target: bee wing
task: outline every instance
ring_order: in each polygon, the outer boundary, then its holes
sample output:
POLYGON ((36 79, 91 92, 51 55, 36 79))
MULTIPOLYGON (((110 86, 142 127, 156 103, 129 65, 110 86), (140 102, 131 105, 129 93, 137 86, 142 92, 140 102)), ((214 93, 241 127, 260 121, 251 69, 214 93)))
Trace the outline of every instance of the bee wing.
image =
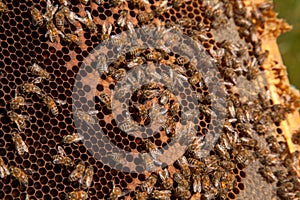
POLYGON ((36 173, 38 172, 32 169, 26 168, 28 169, 25 169, 23 170, 25 174, 30 175, 34 174, 32 173, 36 173))
POLYGON ((0 178, 4 178, 6 173, 5 172, 4 167, 2 165, 0 168, 0 178))
POLYGON ((89 115, 94 115, 99 113, 99 111, 97 110, 91 110, 87 112, 89 115))
POLYGON ((64 105, 68 102, 66 100, 62 100, 58 99, 57 100, 53 100, 60 105, 64 105))
POLYGON ((19 150, 23 152, 22 155, 24 152, 28 153, 29 151, 27 146, 25 142, 22 140, 21 143, 21 148, 19 148, 23 150, 19 150))
POLYGON ((86 10, 86 14, 88 19, 91 21, 93 21, 91 14, 88 10, 86 10))
POLYGON ((113 25, 109 24, 107 30, 107 34, 110 35, 112 30, 112 26, 113 25))
POLYGON ((61 146, 58 146, 57 148, 58 150, 58 154, 59 152, 60 156, 66 156, 66 154, 64 150, 61 146))
POLYGON ((195 193, 198 192, 200 193, 202 189, 202 187, 200 178, 198 179, 194 179, 193 186, 193 190, 195 193))
POLYGON ((80 22, 84 24, 86 24, 88 20, 88 19, 84 17, 80 17, 76 15, 74 15, 74 19, 75 19, 80 22))
POLYGON ((141 0, 142 2, 146 4, 150 4, 148 0, 141 0))

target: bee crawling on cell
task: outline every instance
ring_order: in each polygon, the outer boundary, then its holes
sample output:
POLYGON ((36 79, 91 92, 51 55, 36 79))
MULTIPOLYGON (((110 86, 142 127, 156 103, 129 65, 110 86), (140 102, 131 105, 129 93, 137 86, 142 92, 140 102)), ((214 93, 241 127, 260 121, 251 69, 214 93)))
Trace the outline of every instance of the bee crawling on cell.
POLYGON ((33 83, 39 83, 43 81, 41 80, 49 80, 47 81, 51 80, 51 75, 45 70, 37 64, 35 63, 32 64, 32 65, 28 67, 29 71, 35 76, 37 76, 37 77, 34 81, 33 79, 33 83))
POLYGON ((7 113, 11 121, 16 124, 19 130, 22 131, 28 126, 27 120, 32 120, 30 119, 32 118, 27 115, 25 115, 19 114, 13 111, 10 111, 7 113))
POLYGON ((21 96, 15 96, 12 100, 11 98, 10 104, 10 108, 11 110, 15 110, 24 109, 24 106, 28 106, 32 104, 28 102, 25 102, 25 98, 21 96))
POLYGON ((17 153, 21 156, 25 155, 24 154, 29 152, 28 147, 24 141, 23 140, 20 134, 16 132, 13 132, 12 135, 12 139, 15 146, 15 149, 17 153))
POLYGON ((64 136, 62 142, 65 144, 70 144, 80 142, 83 138, 83 136, 81 134, 77 133, 72 133, 74 134, 64 136))
POLYGON ((57 148, 58 150, 58 154, 54 155, 53 157, 52 155, 53 160, 53 164, 64 165, 62 166, 70 167, 74 166, 74 162, 70 157, 66 156, 66 154, 64 150, 61 146, 58 146, 57 148))
POLYGON ((66 103, 66 101, 60 100, 55 100, 51 97, 46 95, 43 95, 42 99, 44 106, 45 104, 48 108, 50 113, 51 112, 54 116, 57 116, 59 114, 59 110, 58 109, 57 104, 61 105, 65 105, 66 103))

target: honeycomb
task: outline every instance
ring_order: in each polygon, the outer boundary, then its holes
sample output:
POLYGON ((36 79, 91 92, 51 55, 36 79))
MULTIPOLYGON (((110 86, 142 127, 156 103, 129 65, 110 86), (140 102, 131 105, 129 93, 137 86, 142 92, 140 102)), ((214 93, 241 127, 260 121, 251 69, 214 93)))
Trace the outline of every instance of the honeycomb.
MULTIPOLYGON (((288 114, 298 110, 300 97, 282 86, 284 92, 280 93, 286 101, 282 104, 274 100, 268 77, 271 73, 278 79, 284 79, 284 70, 276 60, 272 61, 271 72, 267 68, 270 58, 269 51, 263 49, 261 37, 276 37, 290 28, 284 21, 276 19, 272 3, 251 3, 239 0, 180 0, 164 1, 160 0, 96 1, 23 1, 1 0, 0 4, 1 20, 0 34, 1 42, 0 107, 1 111, 0 136, 0 199, 88 199, 71 197, 80 193, 92 200, 101 199, 224 199, 296 199, 300 199, 299 170, 299 151, 289 151, 290 145, 281 126, 288 114), (82 182, 90 165, 93 169, 92 184, 86 188, 82 182), (81 162, 85 169, 75 181, 70 181, 70 177, 81 162), (63 27, 59 30, 56 23, 59 18, 57 14, 63 8, 70 8, 64 13, 63 27), (39 18, 31 16, 33 7, 40 12, 43 25, 37 24, 39 18), (171 187, 166 187, 162 175, 166 170, 169 174, 166 179, 171 181, 171 187), (30 69, 35 63, 42 69, 35 73, 30 69), (14 131, 22 137, 17 142, 12 138, 14 131), (56 158, 63 158, 68 167, 56 162, 56 158), (13 173, 12 167, 20 168, 25 173, 13 173), (74 142, 66 143, 67 136, 74 136, 74 142), (29 91, 23 84, 30 84, 35 88, 29 91), (13 104, 17 97, 22 97, 19 103, 13 104), (46 96, 53 100, 47 103, 46 96), (90 12, 92 21, 87 17, 90 12)), ((293 133, 291 140, 294 145, 299 145, 299 131, 293 133)))

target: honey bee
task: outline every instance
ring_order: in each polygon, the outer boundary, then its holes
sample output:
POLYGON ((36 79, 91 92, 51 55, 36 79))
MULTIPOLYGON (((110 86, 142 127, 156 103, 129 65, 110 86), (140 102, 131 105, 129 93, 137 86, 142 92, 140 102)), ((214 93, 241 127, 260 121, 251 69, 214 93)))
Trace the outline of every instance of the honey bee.
POLYGON ((91 14, 87 9, 86 12, 86 17, 76 17, 76 19, 86 26, 92 33, 95 33, 97 31, 97 27, 95 23, 92 18, 91 14))
POLYGON ((186 188, 181 186, 179 186, 175 188, 174 194, 175 196, 180 198, 181 199, 190 199, 191 195, 190 191, 186 188))
POLYGON ((133 104, 136 109, 138 110, 138 114, 141 121, 146 120, 148 117, 149 112, 145 105, 142 104, 138 105, 133 104))
POLYGON ((274 136, 270 136, 266 138, 266 142, 267 142, 269 147, 271 151, 275 153, 279 153, 281 149, 279 144, 274 136))
POLYGON ((105 1, 103 0, 94 0, 95 3, 99 5, 103 4, 105 1))
POLYGON ((135 198, 133 199, 138 200, 147 200, 149 196, 150 195, 146 192, 137 191, 135 194, 135 198))
POLYGON ((176 102, 172 103, 172 104, 170 108, 170 112, 172 116, 173 114, 173 116, 178 114, 178 113, 180 109, 180 104, 176 102))
POLYGON ((171 195, 171 191, 169 190, 155 190, 152 192, 152 196, 154 199, 165 200, 170 200, 171 195))
POLYGON ((96 68, 98 71, 100 75, 100 76, 104 73, 108 73, 107 58, 107 56, 105 54, 101 53, 100 53, 97 58, 98 62, 96 68))
POLYGON ((176 118, 174 116, 170 116, 169 118, 168 116, 165 122, 162 127, 166 132, 166 134, 170 135, 168 134, 170 134, 174 137, 175 137, 174 132, 175 131, 174 128, 174 123, 176 122, 176 118))
POLYGON ((121 197, 123 196, 127 193, 125 191, 121 191, 123 190, 119 187, 117 187, 114 185, 113 189, 108 198, 108 200, 118 200, 120 196, 121 197))
POLYGON ((120 15, 116 23, 117 23, 118 26, 123 27, 126 25, 128 18, 128 10, 121 10, 120 15))
POLYGON ((218 164, 220 160, 219 159, 216 155, 211 155, 206 157, 205 157, 201 160, 205 163, 206 167, 205 169, 207 173, 209 173, 216 170, 219 170, 219 164, 218 164))
POLYGON ((167 10, 171 8, 171 6, 169 7, 167 6, 168 2, 168 0, 164 0, 164 2, 163 0, 157 8, 156 6, 156 8, 153 12, 153 16, 155 17, 159 17, 161 15, 167 10))
POLYGON ((164 90, 160 96, 159 101, 160 104, 163 105, 164 105, 168 103, 171 96, 171 92, 168 90, 164 90))
POLYGON ((222 177, 224 172, 222 171, 216 170, 218 171, 215 171, 212 173, 213 175, 211 180, 212 184, 215 188, 220 188, 221 183, 220 182, 221 177, 222 177))
POLYGON ((258 144, 257 140, 256 140, 252 138, 242 137, 239 139, 241 143, 241 145, 250 147, 254 148, 257 147, 257 142, 258 144))
POLYGON ((142 12, 142 13, 138 15, 138 21, 141 23, 147 23, 154 19, 154 14, 151 12, 142 12))
POLYGON ((76 113, 74 113, 77 118, 77 119, 85 121, 88 125, 91 125, 96 123, 96 122, 92 115, 98 112, 99 111, 90 111, 86 112, 82 110, 79 109, 74 112, 76 113))
POLYGON ((198 159, 200 160, 202 156, 202 152, 201 151, 203 150, 201 150, 204 144, 204 142, 203 137, 200 137, 192 139, 192 142, 188 145, 187 152, 188 153, 194 158, 198 159))
POLYGON ((29 116, 18 114, 17 113, 13 111, 10 111, 7 113, 9 117, 12 122, 16 123, 17 126, 20 131, 21 131, 26 128, 28 124, 26 123, 26 119, 28 120, 32 119, 29 116))
POLYGON ((24 97, 20 96, 17 96, 11 100, 10 103, 10 109, 13 110, 17 110, 24 107, 26 105, 30 105, 29 103, 25 102, 25 101, 24 97))
POLYGON ((235 168, 235 164, 233 162, 226 160, 224 160, 220 162, 220 166, 225 169, 228 170, 233 170, 235 168))
POLYGON ((184 28, 189 28, 197 24, 196 23, 193 19, 192 19, 187 17, 185 18, 180 19, 178 23, 180 23, 178 24, 184 28))
POLYGON ((74 134, 64 136, 62 142, 66 144, 76 143, 81 141, 83 138, 83 136, 77 133, 72 133, 74 134))
POLYGON ((21 169, 17 167, 11 167, 10 170, 10 174, 17 179, 20 183, 26 187, 28 186, 28 177, 26 173, 21 169))
POLYGON ((178 185, 179 185, 184 188, 188 188, 189 186, 189 182, 185 177, 183 174, 179 173, 175 172, 177 173, 174 173, 173 177, 174 181, 178 183, 178 185))
POLYGON ((196 85, 200 82, 202 78, 202 74, 199 72, 195 72, 188 80, 191 85, 195 87, 196 87, 196 85))
POLYGON ((230 159, 230 156, 224 145, 218 144, 216 144, 214 150, 215 148, 215 150, 223 159, 228 160, 230 159))
POLYGON ((83 189, 86 189, 90 187, 92 183, 93 179, 94 172, 94 168, 91 166, 90 166, 86 168, 84 176, 80 179, 80 184, 81 184, 83 189))
POLYGON ((111 34, 112 29, 112 25, 110 24, 106 25, 105 23, 102 27, 102 33, 100 37, 102 41, 109 39, 109 38, 111 34))
POLYGON ((50 80, 51 78, 50 74, 45 70, 41 68, 38 64, 34 63, 33 65, 28 67, 28 68, 30 71, 34 76, 38 76, 37 80, 34 82, 37 83, 41 82, 41 80, 50 80))
POLYGON ((17 132, 13 132, 12 135, 12 139, 15 146, 15 149, 20 156, 22 156, 29 151, 27 146, 25 142, 24 142, 22 138, 17 132))
POLYGON ((145 58, 149 61, 159 61, 163 59, 163 56, 160 52, 156 51, 152 51, 148 53, 145 55, 145 58))
POLYGON ((156 183, 158 179, 157 175, 152 173, 148 178, 147 180, 143 182, 140 186, 140 190, 143 192, 147 192, 149 195, 153 190, 154 186, 156 183))
POLYGON ((80 41, 77 35, 70 33, 65 34, 65 37, 63 38, 66 42, 70 44, 75 43, 77 45, 81 44, 80 43, 80 41))
POLYGON ((272 1, 267 1, 265 2, 264 2, 258 5, 258 9, 264 13, 269 11, 273 9, 274 6, 272 1))
POLYGON ((42 94, 42 90, 37 86, 32 83, 24 83, 21 87, 20 85, 20 90, 24 93, 28 94, 31 93, 35 93, 40 95, 44 95, 42 94))
POLYGON ((172 3, 174 8, 176 9, 181 7, 183 3, 189 2, 192 0, 173 0, 173 2, 172 3))
POLYGON ((85 5, 86 5, 92 0, 80 0, 81 3, 85 5))
POLYGON ((44 22, 43 19, 44 19, 41 12, 35 7, 31 7, 30 12, 32 16, 33 24, 35 26, 42 26, 44 22))
POLYGON ((105 104, 106 107, 111 110, 112 109, 111 104, 111 100, 110 96, 104 93, 100 94, 99 98, 102 103, 105 104))
POLYGON ((59 4, 62 6, 66 6, 70 4, 71 3, 67 0, 59 0, 59 4))
POLYGON ((146 4, 150 5, 148 4, 150 4, 148 0, 129 0, 129 4, 130 3, 135 7, 140 8, 140 9, 145 7, 146 4))
POLYGON ((60 10, 59 12, 62 12, 68 20, 70 24, 74 25, 76 20, 80 21, 83 18, 78 17, 75 13, 70 10, 68 6, 63 6, 60 10))
POLYGON ((56 42, 58 37, 59 37, 59 35, 63 38, 64 38, 64 34, 59 30, 56 27, 53 22, 54 21, 48 21, 46 24, 47 30, 48 30, 46 34, 45 35, 46 38, 49 37, 51 42, 56 42))
POLYGON ((204 174, 202 177, 202 183, 201 181, 202 185, 202 189, 206 192, 207 190, 208 192, 211 187, 211 182, 208 174, 204 174))
POLYGON ((260 158, 260 162, 264 165, 271 166, 278 165, 282 164, 281 160, 278 158, 277 154, 273 154, 269 152, 269 153, 263 155, 261 159, 260 158))
MULTIPOLYGON (((126 75, 126 70, 127 69, 122 68, 118 69, 110 70, 111 72, 110 71, 111 76, 114 80, 118 81, 125 77, 126 75)), ((124 60, 126 59, 124 55, 124 60)), ((119 60, 116 62, 120 61, 122 60, 119 60)))
POLYGON ((264 167, 260 167, 258 170, 259 173, 265 178, 268 183, 272 183, 276 181, 277 181, 277 179, 275 175, 273 173, 270 167, 266 166, 264 167))
POLYGON ((115 7, 119 7, 121 4, 125 2, 125 0, 109 0, 110 5, 115 7))
POLYGON ((137 35, 136 32, 134 28, 134 26, 132 22, 128 21, 126 25, 127 28, 129 33, 128 36, 132 44, 136 44, 135 43, 137 39, 137 35))
POLYGON ((243 149, 238 150, 240 151, 236 150, 237 151, 233 154, 235 155, 235 159, 237 162, 238 163, 242 165, 242 166, 246 166, 249 162, 249 155, 247 151, 248 150, 241 148, 243 149))
POLYGON ((1 156, 0 158, 0 178, 4 178, 9 175, 10 175, 10 172, 7 166, 4 162, 1 156))
POLYGON ((146 140, 145 142, 145 146, 146 148, 149 152, 152 158, 154 159, 158 158, 156 157, 162 154, 162 153, 156 146, 156 145, 149 140, 146 140))
POLYGON ((66 200, 87 200, 89 198, 88 193, 82 190, 78 190, 71 192, 68 194, 67 193, 66 200))
POLYGON ((223 172, 223 175, 221 179, 220 186, 221 189, 229 189, 229 190, 233 188, 235 181, 235 175, 233 173, 229 172, 225 172, 224 174, 223 172))
POLYGON ((52 20, 54 15, 54 12, 55 14, 58 8, 58 5, 53 6, 53 3, 52 5, 51 0, 47 0, 46 3, 46 11, 44 15, 43 16, 43 17, 46 21, 47 22, 52 20))
POLYGON ((191 158, 186 159, 188 160, 189 166, 197 168, 195 169, 197 170, 195 171, 204 172, 205 168, 205 163, 197 159, 191 158))
POLYGON ((43 103, 48 107, 49 111, 51 111, 51 113, 55 116, 57 116, 59 112, 56 103, 57 101, 60 104, 64 104, 64 101, 59 100, 55 101, 52 97, 45 95, 44 95, 42 99, 43 103))
POLYGON ((166 168, 163 170, 158 172, 159 177, 162 182, 162 184, 165 190, 166 188, 167 190, 172 189, 173 185, 173 180, 170 178, 168 169, 166 168))
POLYGON ((128 63, 127 67, 130 68, 134 68, 134 67, 143 65, 145 62, 146 61, 144 57, 138 56, 140 57, 137 57, 130 62, 128 63))
MULTIPOLYGON (((174 71, 170 69, 169 74, 165 73, 162 73, 161 77, 165 84, 166 88, 173 92, 174 92, 176 88, 178 90, 176 86, 180 86, 178 87, 183 88, 184 86, 182 80, 187 81, 187 79, 184 75, 172 72, 174 71)), ((177 71, 182 70, 178 67, 174 70, 177 71)))
POLYGON ((69 181, 72 182, 79 180, 81 178, 82 178, 83 175, 85 170, 85 164, 82 162, 80 162, 71 173, 68 178, 69 181))
POLYGON ((196 173, 193 173, 191 177, 193 181, 193 186, 192 184, 193 190, 193 192, 197 193, 198 192, 200 193, 202 189, 201 178, 201 173, 200 173, 196 171, 196 173))
POLYGON ((177 160, 177 164, 178 164, 181 170, 181 172, 186 178, 190 177, 191 173, 190 169, 188 165, 189 165, 186 157, 184 156, 181 157, 181 158, 177 160))
POLYGON ((141 156, 141 157, 143 161, 144 170, 145 169, 148 171, 154 171, 156 166, 154 165, 158 165, 158 166, 162 164, 160 162, 155 160, 151 155, 147 153, 143 153, 141 156))
POLYGON ((68 157, 67 157, 65 152, 61 146, 58 146, 58 154, 53 156, 52 159, 53 157, 53 162, 54 164, 63 165, 67 167, 72 167, 74 164, 72 159, 68 157))

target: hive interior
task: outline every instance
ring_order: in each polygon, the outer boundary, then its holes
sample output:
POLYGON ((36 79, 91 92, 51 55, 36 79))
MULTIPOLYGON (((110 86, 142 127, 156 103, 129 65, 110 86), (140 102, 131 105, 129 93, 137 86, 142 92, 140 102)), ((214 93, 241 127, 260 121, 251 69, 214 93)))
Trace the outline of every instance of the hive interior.
MULTIPOLYGON (((173 136, 162 129, 154 131, 148 116, 142 121, 134 105, 159 103, 159 97, 140 102, 137 94, 143 87, 135 88, 136 93, 126 94, 119 100, 110 96, 118 106, 113 105, 113 114, 98 96, 104 93, 109 95, 118 85, 111 73, 97 78, 95 95, 86 97, 93 89, 90 82, 78 81, 87 79, 97 66, 97 54, 92 50, 102 43, 99 37, 103 30, 103 24, 112 23, 112 36, 129 30, 125 27, 117 26, 120 9, 111 5, 107 0, 99 6, 93 2, 85 6, 78 1, 71 1, 69 8, 78 15, 83 16, 85 10, 89 10, 97 25, 99 35, 92 33, 78 22, 74 25, 65 24, 63 33, 72 33, 82 27, 82 31, 78 33, 80 44, 69 44, 61 39, 54 44, 45 37, 47 30, 45 26, 39 27, 33 25, 29 9, 33 5, 44 13, 46 8, 46 1, 3 1, 10 11, 2 13, 0 32, 1 44, 0 65, 2 69, 0 97, 1 112, 0 135, 0 154, 6 165, 32 170, 27 187, 22 186, 17 180, 10 176, 0 180, 0 199, 25 199, 27 194, 32 199, 64 199, 68 193, 82 188, 77 181, 70 183, 68 177, 73 169, 54 165, 52 156, 57 154, 57 147, 62 146, 67 155, 76 162, 84 161, 85 165, 94 167, 93 183, 87 190, 90 199, 107 199, 115 186, 119 187, 130 192, 120 198, 135 199, 135 190, 141 190, 139 186, 152 174, 146 171, 142 158, 128 155, 123 158, 129 163, 133 163, 134 169, 123 166, 121 162, 111 163, 109 155, 114 155, 112 144, 117 147, 128 152, 140 153, 150 151, 145 148, 145 141, 150 140, 158 148, 168 148, 173 136), (37 94, 24 95, 26 102, 32 103, 25 108, 15 112, 31 117, 24 131, 19 131, 16 124, 12 123, 6 113, 10 110, 9 103, 21 85, 34 79, 27 67, 36 62, 52 76, 52 80, 35 84, 45 93, 55 99, 66 101, 65 105, 58 106, 59 112, 58 116, 53 116, 37 94), (90 106, 97 111, 95 126, 88 126, 84 121, 74 118, 74 104, 77 109, 88 110, 90 106), (129 115, 140 127, 138 134, 128 134, 120 129, 120 125, 128 117, 124 111, 122 102, 127 102, 129 115), (29 152, 23 156, 16 155, 11 137, 11 131, 18 131, 29 148, 29 152), (78 131, 85 139, 77 144, 65 145, 61 142, 63 137, 78 131), (98 134, 99 128, 104 134, 98 134)), ((186 77, 182 90, 174 92, 168 102, 161 107, 167 109, 166 119, 173 116, 176 124, 187 125, 187 121, 182 119, 187 110, 198 110, 198 116, 192 121, 194 132, 193 137, 199 138, 205 136, 208 144, 211 137, 218 144, 223 143, 210 135, 219 136, 226 133, 237 133, 240 138, 252 138, 259 143, 253 146, 244 144, 240 147, 249 153, 249 163, 245 166, 237 161, 234 149, 228 149, 229 159, 225 159, 213 146, 206 146, 213 148, 201 161, 214 157, 218 160, 218 170, 207 173, 212 181, 216 171, 220 170, 224 174, 233 173, 235 178, 231 188, 218 189, 210 183, 209 190, 202 189, 200 197, 207 200, 212 192, 211 188, 217 189, 211 199, 256 199, 257 195, 277 197, 284 199, 300 198, 300 179, 294 178, 299 164, 297 153, 290 154, 280 126, 285 114, 294 110, 284 105, 274 104, 268 96, 268 86, 262 65, 267 52, 261 51, 259 39, 255 39, 256 27, 265 28, 262 19, 248 12, 239 0, 208 1, 196 0, 184 2, 177 8, 172 7, 145 23, 139 22, 140 13, 157 11, 162 1, 149 0, 149 5, 139 8, 128 1, 121 5, 121 10, 128 10, 128 20, 132 22, 135 28, 146 29, 145 25, 154 33, 159 32, 157 27, 162 26, 166 28, 180 27, 181 33, 196 41, 202 49, 196 65, 203 75, 202 79, 194 86, 188 84, 195 72, 189 68, 192 64, 192 58, 180 67, 186 71, 182 74, 186 77), (223 116, 225 121, 231 119, 229 101, 235 106, 236 119, 230 123, 231 131, 214 118, 214 110, 218 117, 223 116), (272 171, 277 179, 269 183, 258 172, 260 167, 270 166, 272 171), (278 161, 267 165, 260 156, 269 154, 274 155, 278 161), (236 164, 234 169, 224 169, 219 165, 224 159, 236 164), (224 84, 215 94, 207 83, 218 82, 224 84), (177 102, 181 105, 174 117, 170 111, 170 107, 177 102), (211 99, 195 100, 196 94, 206 97, 212 94, 211 99), (219 58, 215 53, 222 48, 227 52, 219 58), (226 106, 219 108, 212 104, 216 101, 226 106), (276 139, 272 144, 268 138, 273 135, 276 139), (254 67, 250 64, 255 58, 258 62, 254 67), (283 189, 288 182, 292 184, 291 188, 283 189), (256 185, 262 185, 257 193, 256 185), (219 70, 212 73, 211 68, 219 70), (261 150, 269 151, 260 154, 261 150), (227 44, 223 40, 231 42, 227 44), (278 172, 283 171, 283 175, 278 172)), ((145 58, 151 52, 159 52, 163 54, 162 60, 148 60, 143 63, 159 74, 166 73, 175 66, 179 66, 178 59, 183 53, 187 58, 190 54, 177 45, 170 47, 172 51, 167 53, 162 50, 145 49, 140 54, 145 58)), ((112 62, 111 66, 125 69, 128 73, 135 74, 126 66, 138 55, 130 55, 127 47, 126 58, 120 63, 112 62)), ((180 168, 176 162, 161 165, 170 171, 171 177, 176 172, 180 172, 180 168)), ((118 49, 109 49, 112 45, 106 45, 108 58, 112 58, 118 49)), ((256 9, 264 17, 269 17, 270 9, 256 9)), ((167 82, 155 87, 161 93, 166 90, 167 82)), ((174 183, 170 199, 176 199, 175 189, 180 184, 174 183)), ((164 189, 159 180, 154 187, 158 190, 164 189)), ((296 145, 299 140, 299 133, 291 139, 296 145)), ((186 189, 194 196, 198 195, 190 187, 186 189)), ((188 159, 195 157, 186 151, 185 155, 188 159)), ((191 171, 196 170, 194 166, 189 166, 191 171)), ((168 6, 174 5, 169 1, 168 6)))

